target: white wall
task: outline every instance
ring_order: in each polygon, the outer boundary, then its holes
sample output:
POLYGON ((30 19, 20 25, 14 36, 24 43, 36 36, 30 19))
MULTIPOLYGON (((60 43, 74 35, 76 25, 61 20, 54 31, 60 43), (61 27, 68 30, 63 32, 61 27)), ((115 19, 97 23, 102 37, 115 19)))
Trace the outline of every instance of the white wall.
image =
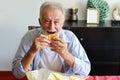
MULTIPOLYGON (((26 32, 28 28, 29 25, 39 25, 37 19, 38 19, 39 11, 39 6, 46 0, 0 0, 0 71, 3 70, 11 70, 11 63, 13 58, 15 54, 19 44, 22 37, 26 32)), ((57 1, 63 3, 66 9, 71 7, 75 7, 79 8, 78 17, 79 15, 79 20, 85 20, 86 18, 86 12, 85 7, 86 9, 87 0, 50 0, 53 1, 57 1)), ((107 0, 108 4, 110 5, 111 9, 117 4, 120 4, 120 1, 118 0, 107 0)), ((109 15, 108 19, 111 19, 111 15, 109 15)))

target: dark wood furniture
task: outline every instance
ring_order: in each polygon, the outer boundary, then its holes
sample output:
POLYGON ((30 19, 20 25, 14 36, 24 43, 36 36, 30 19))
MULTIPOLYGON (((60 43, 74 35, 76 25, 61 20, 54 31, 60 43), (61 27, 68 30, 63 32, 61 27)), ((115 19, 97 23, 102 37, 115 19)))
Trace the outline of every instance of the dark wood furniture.
POLYGON ((78 21, 77 23, 75 22, 66 22, 66 25, 69 26, 70 26, 70 30, 74 32, 78 38, 85 49, 88 56, 90 60, 92 65, 91 68, 92 68, 90 74, 91 75, 120 75, 120 26, 114 26, 116 25, 112 26, 111 23, 111 21, 106 21, 105 23, 97 25, 88 25, 87 26, 86 21, 78 21))
POLYGON ((66 20, 65 25, 66 28, 74 32, 85 49, 88 56, 91 62, 91 69, 92 67, 90 74, 91 75, 120 75, 120 26, 112 26, 110 21, 105 22, 104 24, 94 25, 88 25, 87 26, 86 21, 71 22, 67 22, 66 20))

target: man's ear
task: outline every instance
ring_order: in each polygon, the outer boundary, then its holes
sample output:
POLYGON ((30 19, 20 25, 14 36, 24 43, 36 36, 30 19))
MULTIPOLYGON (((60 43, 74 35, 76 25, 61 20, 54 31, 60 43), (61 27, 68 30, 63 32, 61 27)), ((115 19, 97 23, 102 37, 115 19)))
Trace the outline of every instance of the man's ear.
POLYGON ((41 26, 41 19, 39 18, 38 17, 38 21, 41 26))
POLYGON ((62 25, 63 27, 65 23, 65 18, 63 18, 62 25))

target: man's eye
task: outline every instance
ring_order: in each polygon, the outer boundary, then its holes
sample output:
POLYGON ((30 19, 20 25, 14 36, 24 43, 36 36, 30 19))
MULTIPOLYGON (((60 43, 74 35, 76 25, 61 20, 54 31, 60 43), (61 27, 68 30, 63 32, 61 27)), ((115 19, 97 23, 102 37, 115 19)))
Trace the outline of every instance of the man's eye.
POLYGON ((59 21, 55 21, 56 26, 58 23, 59 25, 59 21))
POLYGON ((50 20, 44 20, 44 23, 50 23, 50 20))

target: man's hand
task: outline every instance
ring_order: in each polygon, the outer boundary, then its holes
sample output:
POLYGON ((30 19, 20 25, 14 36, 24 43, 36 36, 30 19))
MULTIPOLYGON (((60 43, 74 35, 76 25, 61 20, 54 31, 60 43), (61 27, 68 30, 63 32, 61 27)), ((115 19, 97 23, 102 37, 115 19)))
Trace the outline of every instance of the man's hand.
POLYGON ((68 52, 67 45, 64 41, 59 38, 55 38, 55 37, 51 39, 51 45, 50 43, 51 50, 56 52, 62 56, 64 56, 64 53, 68 52))
POLYGON ((49 46, 50 44, 50 39, 47 37, 49 36, 43 35, 42 34, 38 36, 34 39, 31 49, 32 51, 36 52, 40 50, 49 46))
POLYGON ((37 52, 42 49, 47 47, 48 45, 49 47, 50 42, 49 38, 47 36, 40 34, 42 35, 37 36, 34 40, 32 45, 30 49, 26 54, 21 61, 23 68, 25 71, 28 71, 28 69, 30 66, 30 65, 32 62, 37 52))
POLYGON ((74 65, 74 56, 68 51, 67 47, 67 43, 66 43, 62 40, 59 38, 53 38, 51 41, 51 46, 50 44, 51 50, 52 50, 58 53, 59 55, 60 53, 60 55, 65 61, 65 62, 69 64, 72 69, 74 65))

